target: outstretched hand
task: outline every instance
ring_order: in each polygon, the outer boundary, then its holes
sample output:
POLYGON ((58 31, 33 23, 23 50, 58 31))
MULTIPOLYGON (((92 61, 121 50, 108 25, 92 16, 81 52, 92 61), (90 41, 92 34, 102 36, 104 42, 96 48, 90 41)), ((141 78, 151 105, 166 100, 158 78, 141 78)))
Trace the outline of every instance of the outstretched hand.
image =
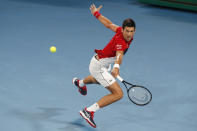
POLYGON ((97 9, 96 7, 93 3, 90 7, 90 10, 93 15, 94 15, 94 14, 97 10, 99 13, 100 9, 104 6, 100 5, 97 9))

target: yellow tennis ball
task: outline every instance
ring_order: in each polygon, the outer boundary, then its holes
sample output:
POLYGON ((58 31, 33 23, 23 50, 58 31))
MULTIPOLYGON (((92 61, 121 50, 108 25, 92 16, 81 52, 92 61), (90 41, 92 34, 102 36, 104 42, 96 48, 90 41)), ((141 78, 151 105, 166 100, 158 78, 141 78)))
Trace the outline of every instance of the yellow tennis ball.
POLYGON ((55 46, 51 46, 50 48, 50 52, 55 53, 56 51, 56 47, 55 46))

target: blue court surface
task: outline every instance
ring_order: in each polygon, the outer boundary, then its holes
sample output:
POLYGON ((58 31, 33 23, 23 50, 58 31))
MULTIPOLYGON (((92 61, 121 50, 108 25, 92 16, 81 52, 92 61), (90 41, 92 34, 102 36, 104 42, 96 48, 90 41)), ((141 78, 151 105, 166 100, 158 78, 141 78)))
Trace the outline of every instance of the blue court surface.
POLYGON ((0 0, 0 131, 197 131, 197 125, 197 57, 197 13, 158 7, 142 4, 135 0, 49 0, 0 0), (94 118, 98 128, 92 128, 77 112, 86 106, 90 106, 103 96, 109 93, 106 89, 98 85, 88 85, 88 96, 81 96, 72 84, 72 78, 75 77, 83 78, 89 75, 89 71, 88 67, 91 58, 94 54, 94 49, 102 49, 111 39, 114 33, 105 27, 91 15, 89 8, 92 2, 97 6, 102 5, 101 13, 117 25, 121 25, 124 19, 130 17, 134 19, 136 23, 136 33, 131 47, 125 56, 120 71, 121 76, 130 82, 146 86, 152 92, 153 96, 152 102, 145 106, 141 107, 131 103, 122 84, 120 84, 124 91, 124 97, 119 101, 96 112, 94 118), (49 51, 50 46, 57 46, 57 53, 51 53, 49 51))

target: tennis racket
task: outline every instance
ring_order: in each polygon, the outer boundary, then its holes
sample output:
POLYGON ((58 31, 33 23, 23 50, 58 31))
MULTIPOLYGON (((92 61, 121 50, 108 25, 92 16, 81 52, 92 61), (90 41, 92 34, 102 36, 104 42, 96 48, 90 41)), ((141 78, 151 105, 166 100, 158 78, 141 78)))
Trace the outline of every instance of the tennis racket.
POLYGON ((117 78, 118 79, 123 83, 126 88, 128 96, 130 100, 130 101, 139 106, 143 106, 149 104, 152 99, 152 95, 150 91, 146 88, 144 86, 134 85, 126 81, 118 75, 117 78))

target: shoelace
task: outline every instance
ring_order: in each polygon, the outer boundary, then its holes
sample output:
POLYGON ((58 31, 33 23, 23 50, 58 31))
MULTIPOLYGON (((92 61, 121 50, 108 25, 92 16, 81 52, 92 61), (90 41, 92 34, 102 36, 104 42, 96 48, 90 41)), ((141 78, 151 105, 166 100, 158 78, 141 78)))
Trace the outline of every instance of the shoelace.
POLYGON ((85 110, 89 115, 90 113, 90 115, 93 119, 94 115, 94 112, 92 111, 88 111, 86 108, 85 110))

